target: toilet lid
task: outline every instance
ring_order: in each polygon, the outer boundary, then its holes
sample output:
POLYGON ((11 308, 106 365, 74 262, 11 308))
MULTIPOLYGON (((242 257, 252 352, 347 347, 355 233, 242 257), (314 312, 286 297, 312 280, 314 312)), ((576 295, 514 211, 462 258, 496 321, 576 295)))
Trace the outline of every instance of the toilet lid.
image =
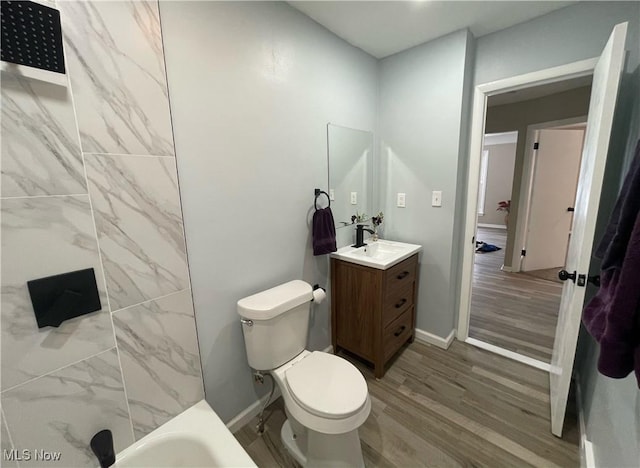
POLYGON ((368 394, 366 381, 358 369, 346 360, 328 353, 315 351, 291 367, 286 373, 287 385, 294 399, 303 407, 310 412, 319 416, 329 418, 346 418, 360 410, 366 402, 368 394))

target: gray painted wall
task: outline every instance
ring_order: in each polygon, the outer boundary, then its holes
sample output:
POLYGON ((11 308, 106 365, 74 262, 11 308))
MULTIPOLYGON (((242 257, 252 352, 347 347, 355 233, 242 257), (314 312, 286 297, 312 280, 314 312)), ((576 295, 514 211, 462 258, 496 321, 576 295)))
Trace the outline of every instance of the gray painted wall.
MULTIPOLYGON (((373 132, 375 123, 377 90, 376 59, 351 46, 285 3, 205 2, 161 2, 161 16, 165 46, 170 97, 189 257, 207 400, 227 422, 269 389, 254 386, 235 305, 238 299, 293 279, 301 279, 328 287, 328 257, 313 257, 309 225, 312 216, 315 187, 327 189, 327 122, 373 132)), ((309 349, 322 349, 329 345, 329 301, 313 308, 309 349)), ((352 239, 351 229, 339 229, 340 241, 343 246, 352 239)))
MULTIPOLYGON (((629 20, 627 47, 629 51, 617 106, 598 221, 600 235, 610 214, 630 153, 640 133, 640 73, 638 69, 640 50, 640 2, 583 2, 497 33, 480 38, 478 42, 475 82, 481 83, 592 57, 599 55, 614 25, 629 20)), ((597 345, 584 333, 580 338, 577 367, 580 371, 588 438, 593 442, 597 466, 637 466, 640 455, 638 444, 640 437, 640 393, 633 379, 613 380, 599 375, 596 370, 597 345)), ((592 273, 597 272, 597 264, 592 264, 592 273)))
POLYGON ((447 336, 453 328, 455 301, 454 295, 456 272, 454 245, 455 234, 454 215, 458 200, 458 169, 462 129, 465 117, 463 113, 465 82, 465 74, 470 66, 469 49, 471 44, 469 31, 459 31, 439 39, 383 59, 380 63, 380 92, 379 125, 382 204, 385 215, 385 238, 424 245, 424 250, 421 256, 417 321, 418 328, 443 337, 447 336), (431 194, 432 190, 443 190, 442 207, 431 207, 431 194), (396 195, 399 191, 406 193, 406 208, 396 208, 396 195))

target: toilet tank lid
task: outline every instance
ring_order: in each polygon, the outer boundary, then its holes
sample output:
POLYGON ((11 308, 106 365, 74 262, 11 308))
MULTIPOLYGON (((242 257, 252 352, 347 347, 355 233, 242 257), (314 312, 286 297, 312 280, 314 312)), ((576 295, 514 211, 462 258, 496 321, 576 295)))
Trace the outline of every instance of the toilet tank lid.
POLYGON ((262 292, 240 299, 237 303, 237 309, 238 313, 241 317, 253 320, 269 320, 283 313, 313 299, 313 291, 311 285, 301 280, 293 280, 262 292))

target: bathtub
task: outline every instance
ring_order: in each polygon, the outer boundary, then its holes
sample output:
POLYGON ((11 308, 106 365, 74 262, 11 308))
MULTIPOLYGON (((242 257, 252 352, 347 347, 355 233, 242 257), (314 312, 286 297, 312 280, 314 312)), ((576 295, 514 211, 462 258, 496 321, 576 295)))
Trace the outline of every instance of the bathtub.
POLYGON ((114 468, 134 468, 221 467, 257 467, 253 461, 218 416, 210 407, 204 399, 141 439, 117 455, 114 468))

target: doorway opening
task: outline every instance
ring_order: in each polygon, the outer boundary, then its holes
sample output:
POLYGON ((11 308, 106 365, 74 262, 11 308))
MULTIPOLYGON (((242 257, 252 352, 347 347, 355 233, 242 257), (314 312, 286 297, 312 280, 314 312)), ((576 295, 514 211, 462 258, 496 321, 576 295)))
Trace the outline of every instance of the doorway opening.
MULTIPOLYGON (((552 434, 561 436, 567 404, 581 316, 587 284, 597 279, 590 267, 599 204, 619 85, 624 63, 627 22, 615 26, 600 56, 594 58, 479 85, 475 87, 471 134, 461 284, 461 293, 458 320, 458 339, 480 346, 482 342, 469 337, 469 332, 477 214, 480 164, 484 133, 489 131, 485 124, 488 97, 502 95, 508 96, 509 92, 592 76, 592 85, 576 199, 565 269, 561 279, 564 279, 550 364, 491 345, 494 349, 485 348, 540 368, 546 368, 549 373, 549 384, 552 434)), ((526 232, 519 221, 515 229, 509 226, 506 250, 510 249, 509 239, 520 240, 526 232)), ((527 208, 522 206, 527 197, 520 197, 517 204, 512 200, 511 209, 517 208, 517 213, 526 212, 527 208)), ((518 253, 511 243, 512 260, 518 253)), ((512 197, 519 196, 520 191, 513 191, 512 197)), ((521 180, 526 183, 532 179, 526 177, 521 180)), ((505 262, 510 258, 507 251, 505 262)))
POLYGON ((568 112, 579 114, 588 111, 590 91, 590 76, 537 90, 537 94, 550 93, 531 99, 532 89, 510 95, 508 103, 494 105, 489 97, 485 128, 506 125, 501 122, 505 115, 513 116, 508 124, 519 129, 525 141, 518 150, 518 131, 496 134, 485 134, 481 162, 478 201, 478 215, 471 295, 469 338, 478 341, 481 347, 494 347, 516 355, 539 368, 548 370, 552 355, 563 284, 557 274, 564 268, 569 242, 586 125, 586 115, 527 125, 531 111, 537 109, 549 118, 566 116, 568 112), (512 204, 523 208, 514 211, 512 204))

